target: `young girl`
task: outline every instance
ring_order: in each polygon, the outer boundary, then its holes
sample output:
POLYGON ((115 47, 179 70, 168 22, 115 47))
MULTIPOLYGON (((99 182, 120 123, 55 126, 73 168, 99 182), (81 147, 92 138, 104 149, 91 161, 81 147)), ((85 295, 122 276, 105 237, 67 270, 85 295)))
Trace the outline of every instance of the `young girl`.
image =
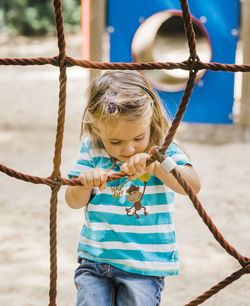
MULTIPOLYGON (((156 161, 146 167, 146 160, 149 156, 151 147, 162 144, 168 130, 168 124, 159 101, 148 83, 141 73, 130 71, 114 71, 105 73, 94 81, 90 87, 88 102, 83 116, 82 129, 83 138, 79 157, 75 165, 69 174, 69 178, 78 177, 83 186, 69 186, 66 191, 66 201, 69 206, 76 209, 84 207, 85 223, 81 232, 78 248, 79 266, 75 272, 75 283, 78 290, 77 299, 77 306, 104 306, 108 305, 129 306, 148 306, 159 305, 164 282, 164 276, 178 274, 179 267, 178 256, 172 217, 174 198, 174 192, 186 194, 171 173, 167 173, 163 163, 156 161), (124 170, 126 177, 107 183, 107 175, 124 170)), ((181 174, 191 186, 196 194, 200 188, 200 182, 198 176, 184 152, 179 149, 178 144, 174 141, 169 147, 166 153, 166 157, 172 168, 176 167, 181 174)))

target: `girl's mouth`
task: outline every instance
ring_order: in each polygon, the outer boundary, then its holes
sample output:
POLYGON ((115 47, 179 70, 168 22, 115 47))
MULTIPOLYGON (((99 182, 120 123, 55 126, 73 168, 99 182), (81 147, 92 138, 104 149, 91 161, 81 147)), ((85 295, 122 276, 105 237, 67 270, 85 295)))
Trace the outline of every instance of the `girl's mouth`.
POLYGON ((122 158, 128 159, 132 157, 134 155, 127 156, 121 155, 122 158))

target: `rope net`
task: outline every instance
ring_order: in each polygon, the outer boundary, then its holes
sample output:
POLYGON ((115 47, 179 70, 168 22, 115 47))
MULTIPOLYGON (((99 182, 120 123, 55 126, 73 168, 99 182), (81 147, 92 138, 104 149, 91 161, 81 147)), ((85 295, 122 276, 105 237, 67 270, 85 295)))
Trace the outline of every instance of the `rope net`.
MULTIPOLYGON (((186 110, 195 82, 196 76, 198 71, 204 69, 215 71, 244 72, 250 72, 250 65, 242 65, 201 62, 196 52, 196 43, 192 20, 187 0, 180 0, 185 31, 189 49, 189 57, 186 61, 180 62, 158 62, 136 63, 118 63, 98 62, 83 60, 79 60, 66 56, 66 45, 62 12, 62 0, 53 0, 59 54, 51 58, 38 57, 40 58, 0 58, 0 65, 44 65, 49 64, 59 67, 60 72, 59 79, 59 100, 57 124, 53 163, 53 169, 51 175, 45 178, 24 174, 9 168, 0 163, 0 171, 14 178, 35 184, 46 184, 51 188, 50 209, 50 275, 49 306, 56 306, 57 286, 57 213, 58 193, 62 185, 67 185, 76 186, 81 184, 78 179, 70 179, 62 178, 60 170, 65 118, 66 98, 66 87, 67 81, 66 68, 74 66, 79 66, 85 68, 101 69, 126 70, 181 69, 189 71, 189 78, 182 98, 176 114, 173 120, 162 147, 152 147, 152 155, 147 162, 149 164, 156 160, 162 161, 161 156, 167 149, 174 137, 186 110)), ((200 216, 214 237, 225 250, 229 254, 235 258, 239 263, 241 268, 220 282, 192 301, 184 305, 198 305, 200 304, 245 274, 250 272, 250 258, 243 256, 232 246, 226 241, 204 209, 201 203, 189 185, 175 168, 171 172, 185 191, 200 216)), ((127 175, 123 172, 113 174, 108 177, 108 181, 114 181, 127 175)))

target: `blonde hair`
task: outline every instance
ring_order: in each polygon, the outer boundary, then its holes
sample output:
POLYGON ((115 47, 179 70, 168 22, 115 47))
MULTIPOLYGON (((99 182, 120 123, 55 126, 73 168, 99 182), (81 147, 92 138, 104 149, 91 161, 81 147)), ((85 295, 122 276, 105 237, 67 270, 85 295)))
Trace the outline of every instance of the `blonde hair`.
POLYGON ((86 134, 92 137, 93 143, 96 148, 104 148, 99 134, 98 123, 103 122, 110 124, 114 124, 118 122, 122 119, 131 122, 141 119, 150 120, 150 139, 147 151, 154 145, 161 145, 169 128, 168 120, 160 101, 156 96, 148 82, 140 72, 136 71, 128 71, 117 70, 113 71, 107 71, 93 81, 89 88, 87 104, 83 116, 81 130, 81 136, 86 134))

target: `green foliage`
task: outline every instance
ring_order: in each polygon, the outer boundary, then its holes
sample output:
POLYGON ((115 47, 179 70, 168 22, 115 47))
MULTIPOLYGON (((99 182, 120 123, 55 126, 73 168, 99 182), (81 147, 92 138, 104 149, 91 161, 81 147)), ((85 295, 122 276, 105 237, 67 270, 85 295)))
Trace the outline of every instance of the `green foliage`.
MULTIPOLYGON (((42 35, 55 32, 53 1, 51 0, 1 0, 0 5, 0 31, 7 31, 11 33, 26 35, 42 35)), ((80 29, 80 0, 62 0, 62 7, 65 30, 68 31, 73 32, 80 29)))

